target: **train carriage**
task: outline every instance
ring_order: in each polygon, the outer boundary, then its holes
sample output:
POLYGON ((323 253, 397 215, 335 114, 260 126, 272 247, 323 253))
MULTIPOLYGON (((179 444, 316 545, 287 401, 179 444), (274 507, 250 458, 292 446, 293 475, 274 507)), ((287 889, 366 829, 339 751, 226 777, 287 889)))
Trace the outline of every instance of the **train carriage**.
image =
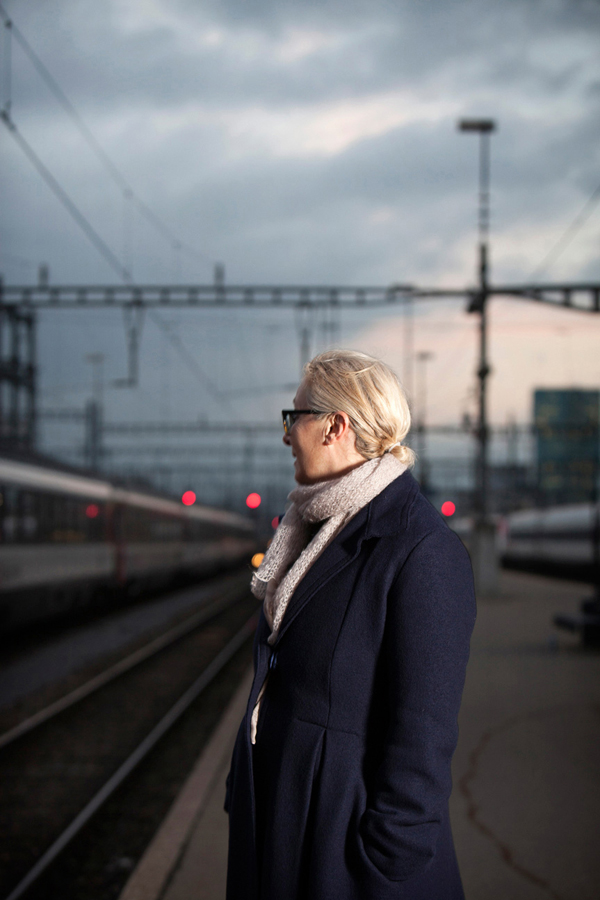
POLYGON ((525 569, 590 581, 598 577, 598 564, 600 559, 598 510, 595 504, 584 503, 518 511, 507 516, 503 523, 504 543, 502 554, 504 564, 509 567, 525 569))
POLYGON ((111 481, 36 463, 0 458, 0 625, 4 630, 80 606, 88 606, 100 592, 111 591, 125 596, 138 593, 150 584, 154 588, 168 584, 177 576, 197 577, 248 558, 256 548, 255 525, 241 515, 199 505, 185 507, 172 499, 115 485, 111 481))

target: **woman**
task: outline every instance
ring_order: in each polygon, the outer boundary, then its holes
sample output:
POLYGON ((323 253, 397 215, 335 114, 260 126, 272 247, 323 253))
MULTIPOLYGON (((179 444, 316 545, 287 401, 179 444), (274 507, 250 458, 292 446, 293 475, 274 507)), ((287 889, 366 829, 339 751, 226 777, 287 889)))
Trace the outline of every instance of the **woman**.
POLYGON ((289 496, 291 503, 254 578, 251 590, 264 601, 254 649, 255 678, 234 751, 226 802, 230 818, 228 900, 457 900, 463 896, 449 822, 450 765, 457 738, 457 719, 475 610, 470 562, 463 546, 421 494, 408 469, 413 463, 413 452, 402 444, 411 424, 408 405, 396 377, 384 363, 353 351, 328 351, 311 360, 295 397, 295 411, 284 411, 284 442, 291 447, 298 486, 289 496))

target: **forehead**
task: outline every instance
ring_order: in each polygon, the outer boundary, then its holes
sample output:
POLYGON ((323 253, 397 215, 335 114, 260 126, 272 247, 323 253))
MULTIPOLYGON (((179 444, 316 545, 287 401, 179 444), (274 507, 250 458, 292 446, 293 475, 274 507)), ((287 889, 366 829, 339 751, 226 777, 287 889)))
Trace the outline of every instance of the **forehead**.
POLYGON ((295 408, 300 409, 306 408, 307 398, 307 387, 305 379, 303 379, 298 387, 294 400, 294 404, 295 408))

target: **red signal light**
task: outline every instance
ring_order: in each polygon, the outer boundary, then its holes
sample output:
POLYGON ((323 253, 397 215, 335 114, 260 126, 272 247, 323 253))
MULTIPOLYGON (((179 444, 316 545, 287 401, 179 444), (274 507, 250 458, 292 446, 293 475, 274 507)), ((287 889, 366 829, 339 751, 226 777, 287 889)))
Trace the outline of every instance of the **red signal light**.
POLYGON ((441 507, 441 511, 444 516, 451 516, 455 513, 456 509, 455 504, 451 501, 445 501, 441 507))
POLYGON ((98 505, 94 504, 89 504, 86 508, 85 513, 87 517, 92 519, 97 517, 99 514, 99 509, 98 505))
POLYGON ((257 492, 252 492, 247 496, 246 501, 246 505, 251 509, 255 509, 259 507, 261 503, 261 497, 257 492))
POLYGON ((277 516, 273 518, 271 524, 274 530, 275 529, 276 530, 279 524, 279 517, 277 516))
POLYGON ((181 499, 183 504, 187 506, 193 505, 196 501, 196 495, 193 491, 189 490, 184 492, 181 499))

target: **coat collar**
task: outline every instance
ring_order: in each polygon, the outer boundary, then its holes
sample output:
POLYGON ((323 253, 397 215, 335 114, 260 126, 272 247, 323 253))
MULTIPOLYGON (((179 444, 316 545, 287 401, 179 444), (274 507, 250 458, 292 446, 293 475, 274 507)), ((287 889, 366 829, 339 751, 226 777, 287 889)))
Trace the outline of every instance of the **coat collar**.
POLYGON ((395 534, 406 529, 412 504, 419 491, 419 485, 409 471, 405 471, 377 496, 373 500, 370 505, 371 513, 364 538, 379 537, 395 534))
POLYGON ((295 618, 317 591, 358 556, 363 542, 373 537, 380 537, 402 531, 407 525, 411 502, 419 491, 418 484, 407 470, 391 483, 356 515, 325 550, 308 571, 298 586, 291 599, 286 610, 275 646, 277 645, 295 618))

